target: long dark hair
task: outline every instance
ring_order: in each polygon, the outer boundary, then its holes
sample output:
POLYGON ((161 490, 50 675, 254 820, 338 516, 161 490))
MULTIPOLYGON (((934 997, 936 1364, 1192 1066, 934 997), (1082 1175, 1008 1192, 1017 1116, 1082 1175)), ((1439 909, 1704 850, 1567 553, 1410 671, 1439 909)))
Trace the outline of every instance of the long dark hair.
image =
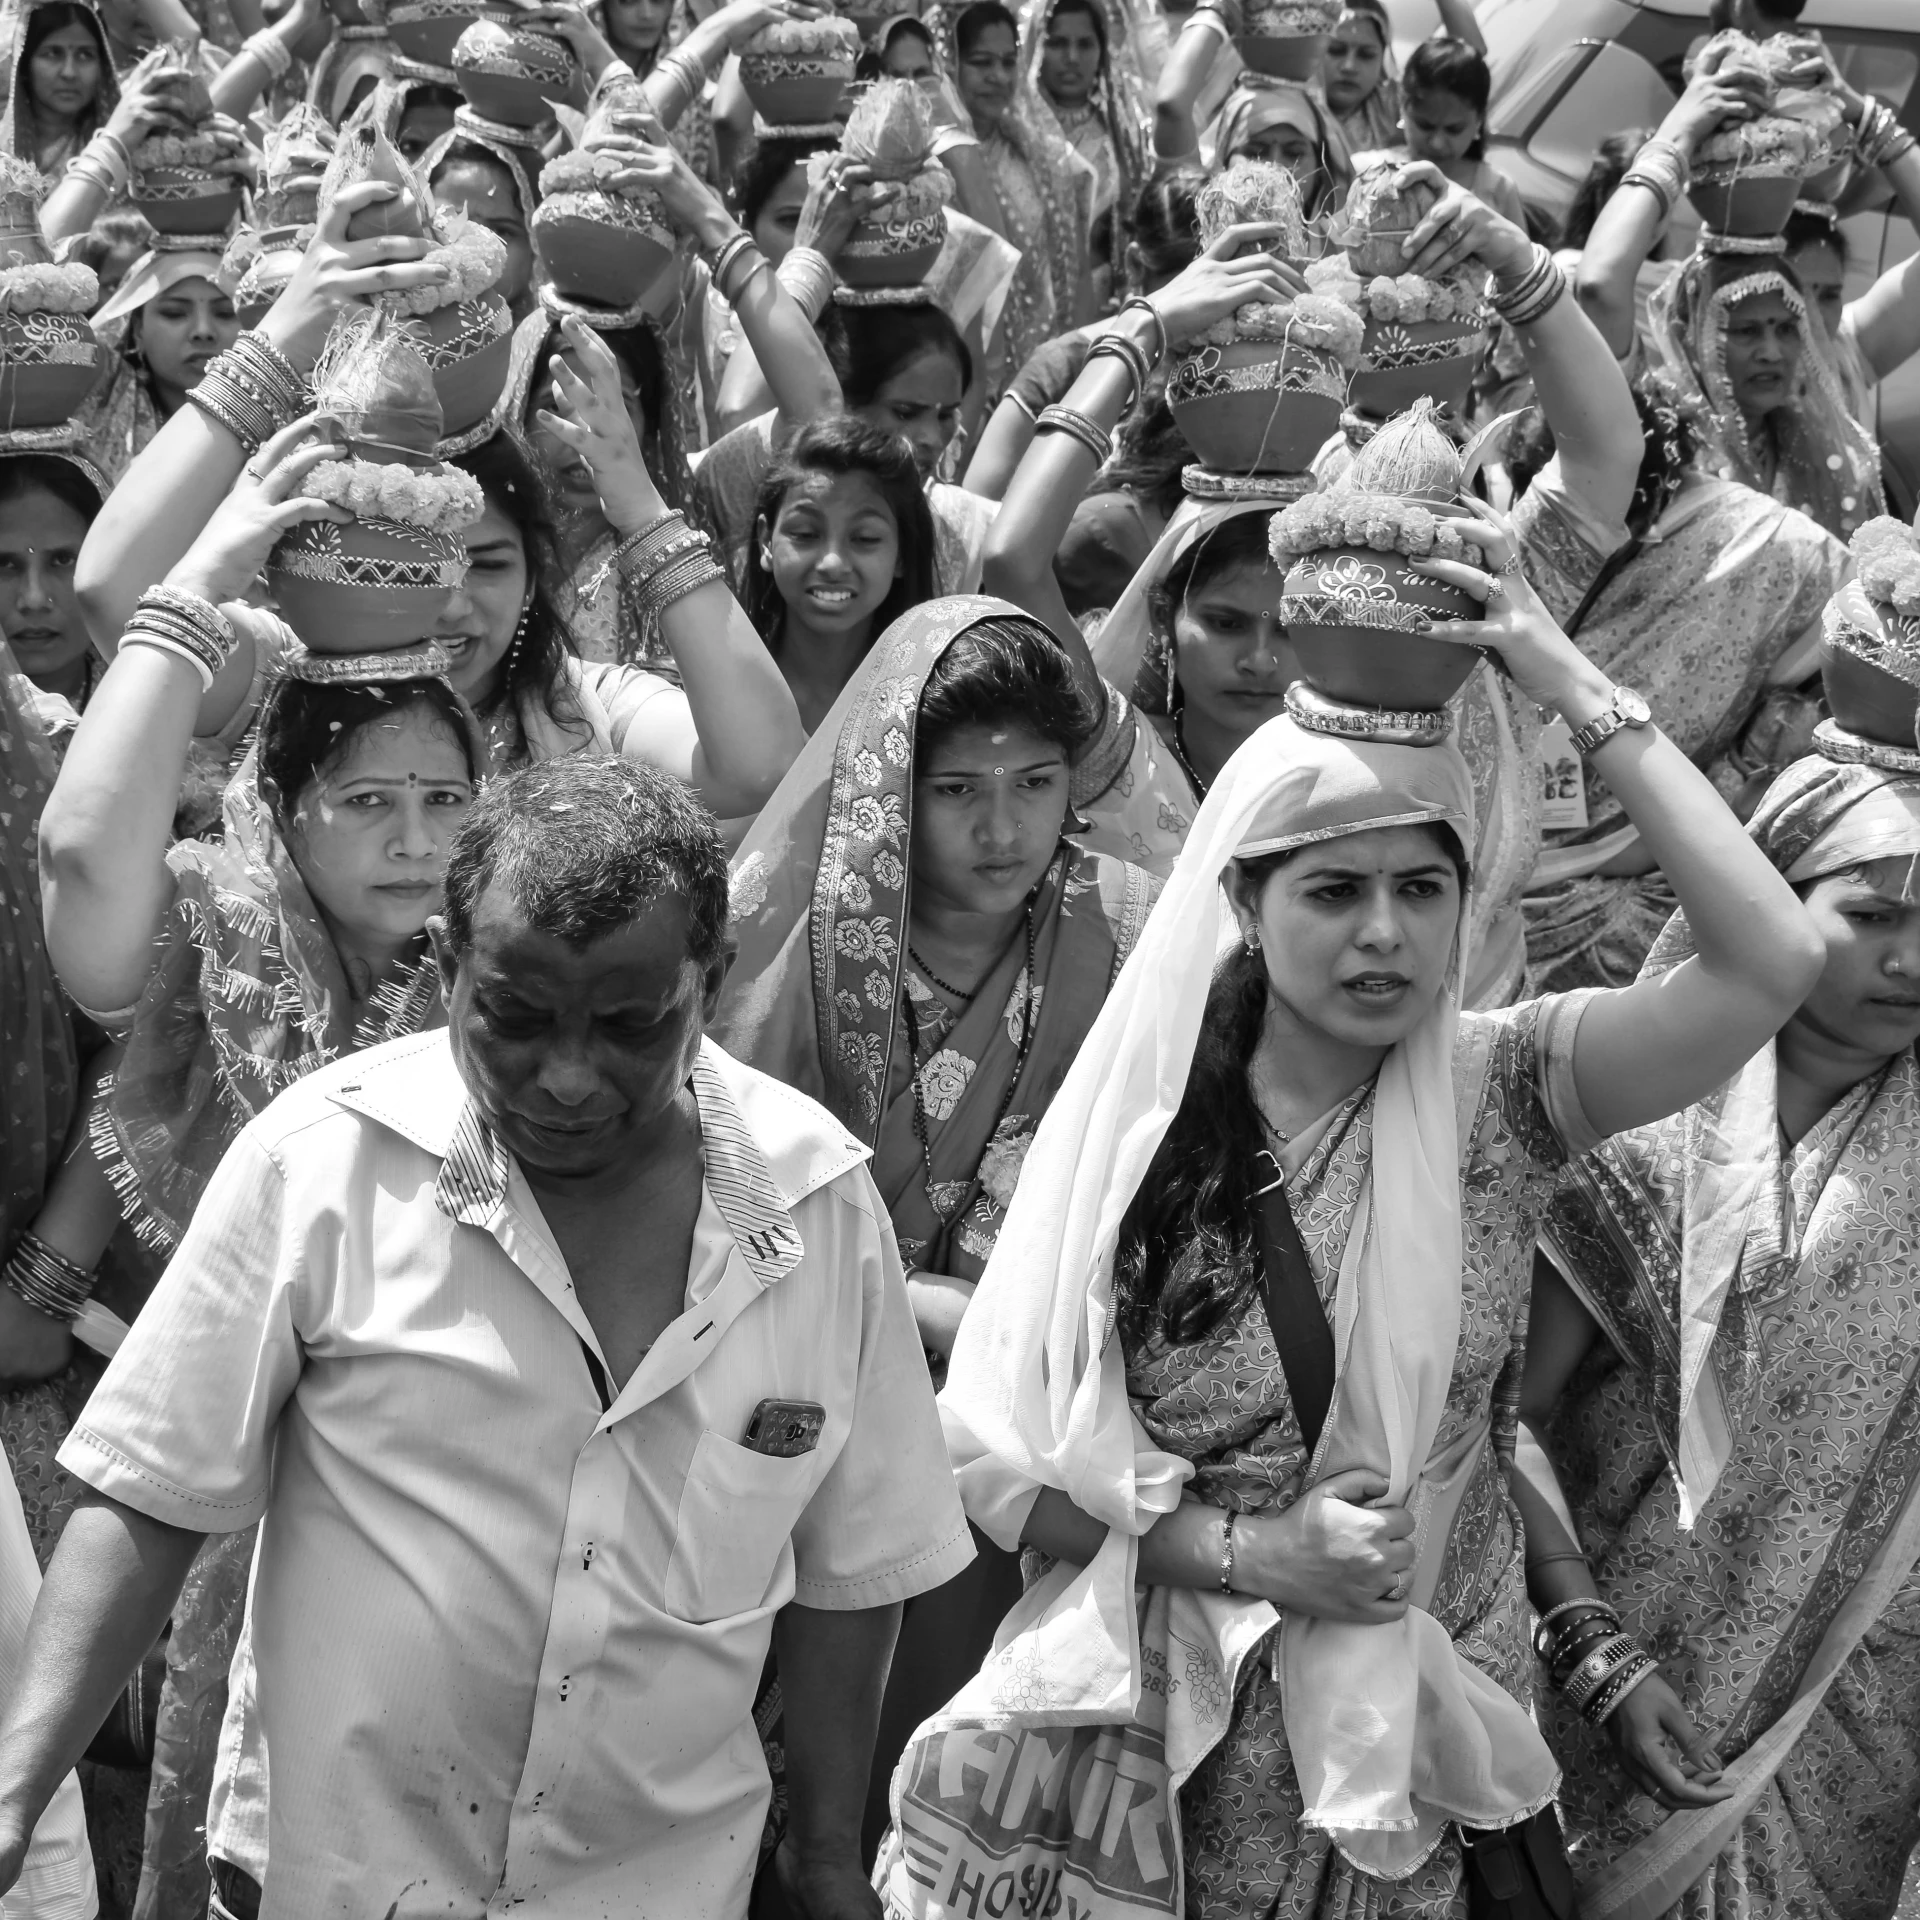
POLYGON ((1410 102, 1444 92, 1462 100, 1481 117, 1481 132, 1467 148, 1464 157, 1477 161, 1485 158, 1485 119, 1490 99, 1491 79, 1488 63, 1478 51, 1464 42, 1440 34, 1419 43, 1410 56, 1402 79, 1402 97, 1410 102))
POLYGON ((1617 189, 1652 130, 1645 128, 1633 128, 1607 135, 1597 146, 1595 157, 1569 206, 1559 241, 1563 248, 1584 249, 1601 210, 1617 189))
POLYGON ((841 415, 807 425, 774 461, 763 478, 755 510, 754 531, 748 539, 745 588, 746 610, 771 651, 777 653, 787 611, 772 573, 761 560, 760 526, 772 529, 788 490, 809 474, 868 474, 894 519, 899 543, 899 573, 873 618, 871 632, 875 638, 910 608, 934 597, 934 526, 911 447, 902 437, 883 433, 852 416, 841 415))
POLYGON ((945 311, 934 305, 850 307, 833 305, 823 324, 824 342, 848 410, 856 410, 871 403, 885 383, 906 366, 932 351, 952 358, 960 370, 963 390, 972 387, 973 359, 962 335, 945 311))

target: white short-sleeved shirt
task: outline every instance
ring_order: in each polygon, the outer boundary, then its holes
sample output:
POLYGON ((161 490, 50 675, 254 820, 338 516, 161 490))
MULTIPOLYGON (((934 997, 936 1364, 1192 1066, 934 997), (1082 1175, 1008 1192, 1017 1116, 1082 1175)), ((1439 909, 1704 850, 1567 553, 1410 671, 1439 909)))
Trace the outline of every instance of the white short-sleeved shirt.
POLYGON ((852 1610, 898 1601, 951 1578, 972 1556, 887 1218, 856 1142, 813 1102, 705 1044, 693 1072, 707 1166, 683 1312, 605 1407, 605 1362, 526 1179, 469 1104, 443 1031, 383 1045, 314 1073, 251 1122, 221 1165, 172 1264, 61 1452, 90 1485, 164 1522, 212 1531, 263 1521, 247 1620, 254 1670, 223 1741, 221 1770, 271 1781, 264 1920, 374 1914, 409 1920, 490 1914, 732 1916, 744 1915, 769 1786, 749 1713, 776 1612, 785 1602, 852 1610), (776 1459, 741 1444, 763 1399, 819 1402, 827 1421, 812 1452, 776 1459))

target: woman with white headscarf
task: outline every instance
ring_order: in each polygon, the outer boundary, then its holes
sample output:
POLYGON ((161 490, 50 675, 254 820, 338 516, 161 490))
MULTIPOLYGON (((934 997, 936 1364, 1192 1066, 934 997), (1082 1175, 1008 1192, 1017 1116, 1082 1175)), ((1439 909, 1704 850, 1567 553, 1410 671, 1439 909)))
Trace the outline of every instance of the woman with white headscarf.
MULTIPOLYGON (((1031 1545, 1058 1562, 1022 1599, 978 1678, 917 1736, 893 1781, 899 1840, 882 1855, 887 1895, 907 1915, 938 1911, 980 1859, 969 1840, 1008 1803, 976 1789, 972 1825, 953 1806, 1003 1733, 1119 1731, 1109 1772, 1077 1785, 1049 1858, 1084 1908, 1109 1913, 1123 1838, 1132 1914, 1459 1912, 1466 1831, 1511 1829, 1549 1807, 1558 1771, 1526 1708, 1531 1672, 1519 1529, 1504 1483, 1524 1342, 1532 1241, 1566 1158, 1608 1132, 1681 1106, 1748 1057, 1799 1002, 1819 966, 1819 945, 1790 890, 1691 765, 1567 640, 1514 571, 1512 538, 1483 516, 1450 524, 1485 547, 1490 572, 1433 559, 1422 567, 1490 604, 1486 623, 1441 623, 1432 635, 1495 647, 1526 694, 1603 735, 1593 748, 1686 899, 1699 953, 1657 986, 1551 998, 1480 1016, 1459 1011, 1473 782, 1456 749, 1325 734, 1307 701, 1255 733, 1212 785, 1165 892, 1037 1134, 998 1245, 957 1339, 941 1409, 968 1516, 999 1543, 1031 1545)), ((1016 1836, 994 1870, 1021 1871, 1036 1843, 1016 1836)), ((1009 1783, 1032 1836, 1034 1787, 1009 1783)))

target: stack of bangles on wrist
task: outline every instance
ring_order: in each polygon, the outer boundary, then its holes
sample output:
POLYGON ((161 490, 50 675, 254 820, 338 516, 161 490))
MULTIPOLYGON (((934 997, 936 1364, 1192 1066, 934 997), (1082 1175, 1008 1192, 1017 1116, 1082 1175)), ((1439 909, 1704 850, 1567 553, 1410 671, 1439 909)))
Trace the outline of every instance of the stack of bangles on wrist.
POLYGON ((194 405, 243 444, 248 456, 304 412, 308 404, 308 385, 295 368, 254 329, 241 333, 232 346, 213 358, 200 382, 187 395, 194 405))
POLYGON ((755 274, 769 264, 750 233, 741 229, 735 232, 714 254, 710 264, 712 283, 723 299, 733 305, 755 274))
POLYGON ((83 150, 69 162, 68 172, 94 186, 111 198, 117 198, 125 191, 131 176, 131 158, 125 143, 110 130, 103 128, 94 134, 83 150))
POLYGON ((817 324, 830 302, 836 278, 831 262, 814 247, 794 246, 776 270, 776 277, 810 322, 817 324))
POLYGON ((1690 177, 1690 166, 1684 150, 1674 141, 1652 137, 1642 144, 1620 184, 1640 186, 1654 195, 1660 206, 1660 216, 1664 221, 1680 197, 1686 192, 1690 177))
POLYGON ((655 74, 675 80, 685 88, 688 104, 700 98, 710 76, 706 66, 696 53, 684 46, 657 62, 654 70, 655 74))
POLYGON ((1037 431, 1057 430, 1066 432, 1079 441, 1093 456, 1097 465, 1104 465, 1111 452, 1111 435, 1090 417, 1064 405, 1054 404, 1043 408, 1037 419, 1037 431))
POLYGON ((275 32, 264 28, 246 37, 240 49, 241 54, 251 54, 258 59, 273 81, 278 81, 291 70, 294 56, 290 47, 275 32))
POLYGON ((200 679, 203 692, 210 690, 220 670, 233 658, 239 643, 235 629, 219 608, 203 598, 161 584, 143 593, 122 635, 120 646, 140 645, 171 654, 191 665, 200 679))
POLYGON ((1516 284, 1503 290, 1497 286, 1490 296, 1491 304, 1503 320, 1516 329, 1533 324, 1555 305, 1567 290, 1566 276, 1545 247, 1535 243, 1532 264, 1516 284))
POLYGON ((1911 151, 1915 144, 1915 136, 1901 125, 1895 113, 1882 101, 1871 98, 1862 112, 1856 138, 1858 157, 1864 166, 1883 167, 1911 151))
POLYGON ((20 1237, 0 1277, 23 1302, 51 1319, 71 1323, 91 1297, 96 1276, 29 1232, 20 1237))
POLYGON ((1541 1617, 1535 1631, 1535 1651, 1547 1664, 1552 1682, 1566 1700, 1591 1725, 1600 1726, 1627 1695, 1655 1670, 1655 1662, 1622 1627, 1616 1610, 1602 1599, 1588 1597, 1560 1603, 1541 1617))
POLYGON ((611 559, 633 592, 642 613, 656 619, 675 603, 703 586, 724 581, 725 575, 712 558, 707 538, 691 529, 679 511, 668 511, 620 544, 611 559))

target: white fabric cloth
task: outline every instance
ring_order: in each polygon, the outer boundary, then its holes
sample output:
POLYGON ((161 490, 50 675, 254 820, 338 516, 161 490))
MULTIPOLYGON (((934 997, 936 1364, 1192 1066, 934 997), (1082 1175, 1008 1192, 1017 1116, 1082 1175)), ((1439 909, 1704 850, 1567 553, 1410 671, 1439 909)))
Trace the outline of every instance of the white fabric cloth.
MULTIPOLYGON (((32 1836, 20 1878, 0 1900, 0 1920, 92 1920, 100 1905, 78 1781, 71 1771, 63 1778, 32 1836)), ((26 1631, 41 1581, 17 1486, 4 1455, 0 1452, 0 1710, 11 1702, 26 1631)))
MULTIPOLYGON (((1307 732, 1283 717, 1266 723, 1234 754, 1207 796, 1154 914, 1036 1136, 994 1257, 963 1321, 939 1404, 968 1515, 1004 1547, 1016 1543, 1040 1488, 1056 1488, 1113 1531, 1089 1568, 1060 1567, 1026 1597, 995 1647, 994 1662, 1045 1674, 1050 1712, 1064 1722, 1128 1717, 1139 1709, 1142 1674, 1134 1588, 1138 1537, 1180 1501, 1191 1463, 1153 1447, 1130 1411, 1111 1274, 1122 1219, 1182 1099, 1216 956, 1239 936, 1220 880, 1234 857, 1391 825, 1439 822, 1472 845, 1472 777, 1456 749, 1362 746, 1307 732)), ((1384 1878, 1405 1877, 1433 1850, 1448 1819, 1499 1827, 1532 1812, 1553 1792, 1558 1769, 1522 1706, 1460 1657, 1434 1617, 1415 1606, 1395 1625, 1363 1627, 1287 1615, 1280 1644, 1287 1734, 1311 1825, 1325 1829, 1356 1867, 1384 1878)), ((1464 905, 1449 994, 1379 1069, 1372 1170, 1351 1227, 1334 1306, 1338 1382, 1312 1477, 1366 1465, 1423 1521, 1451 1464, 1428 1459, 1457 1351, 1462 1237, 1453 1067, 1461 951, 1470 933, 1464 905)), ((1209 1639, 1227 1668, 1275 1615, 1265 1603, 1203 1596, 1209 1639)))
POLYGON ((272 1788, 263 1917, 384 1913, 397 1920, 630 1912, 640 1885, 649 1910, 687 1920, 744 1914, 769 1787, 749 1711, 780 1606, 867 1609, 929 1590, 972 1559, 890 1230, 857 1143, 814 1103, 704 1045, 694 1072, 707 1169, 682 1314, 604 1408, 594 1380, 611 1377, 530 1186, 467 1101, 444 1030, 372 1049, 305 1079, 247 1127, 214 1177, 186 1240, 61 1453, 88 1484, 173 1525, 230 1531, 264 1516, 249 1605, 253 1687, 236 1684, 221 1777, 270 1755, 272 1788), (819 1402, 828 1418, 813 1452, 777 1459, 741 1445, 753 1409, 765 1398, 819 1402))

